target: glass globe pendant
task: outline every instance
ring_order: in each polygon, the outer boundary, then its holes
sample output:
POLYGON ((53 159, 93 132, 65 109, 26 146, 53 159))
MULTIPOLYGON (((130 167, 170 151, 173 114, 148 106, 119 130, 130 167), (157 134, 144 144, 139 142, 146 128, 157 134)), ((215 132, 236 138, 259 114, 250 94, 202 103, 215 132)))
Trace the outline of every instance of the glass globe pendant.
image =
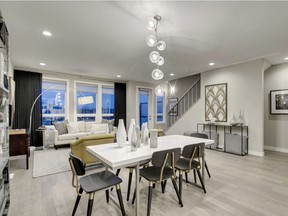
POLYGON ((164 62, 164 57, 160 56, 159 55, 158 61, 155 63, 159 66, 162 66, 163 65, 165 61, 164 62))
POLYGON ((158 96, 162 96, 164 92, 163 88, 161 87, 163 86, 158 85, 155 89, 155 94, 158 96))
POLYGON ((157 42, 157 40, 155 36, 153 35, 149 35, 148 37, 147 35, 146 42, 149 47, 153 47, 156 46, 157 42))
POLYGON ((164 77, 164 73, 160 70, 158 69, 154 69, 152 72, 152 78, 155 80, 160 80, 164 77))
POLYGON ((166 49, 166 43, 163 41, 159 41, 157 44, 157 46, 158 50, 162 51, 166 49))
POLYGON ((157 20, 154 18, 150 18, 148 21, 147 25, 147 29, 150 30, 155 30, 157 25, 157 20))
POLYGON ((149 56, 151 62, 153 63, 157 63, 159 60, 160 54, 156 51, 152 51, 149 56))

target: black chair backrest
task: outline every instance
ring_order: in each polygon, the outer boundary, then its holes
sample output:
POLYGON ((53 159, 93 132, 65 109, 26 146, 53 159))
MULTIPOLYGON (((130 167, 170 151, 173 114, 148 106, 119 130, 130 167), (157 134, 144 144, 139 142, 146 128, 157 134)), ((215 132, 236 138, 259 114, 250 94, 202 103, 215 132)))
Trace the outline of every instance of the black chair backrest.
POLYGON ((183 148, 182 155, 185 158, 191 158, 193 154, 194 153, 193 159, 194 158, 201 156, 203 153, 203 151, 205 147, 205 143, 199 143, 197 144, 193 144, 187 145, 183 148), (195 151, 195 153, 193 152, 195 151))
POLYGON ((85 169, 83 163, 81 159, 73 155, 71 151, 69 155, 70 159, 70 160, 72 163, 76 173, 74 173, 78 176, 82 176, 85 175, 85 169))
POLYGON ((195 137, 199 138, 208 139, 208 135, 201 133, 194 133, 190 134, 191 137, 195 137))
POLYGON ((181 149, 179 148, 175 148, 167 150, 159 151, 153 153, 151 162, 153 166, 158 167, 162 167, 162 166, 167 154, 168 154, 168 157, 167 162, 165 166, 169 166, 173 164, 172 157, 172 153, 174 153, 174 162, 176 162, 180 159, 181 149))

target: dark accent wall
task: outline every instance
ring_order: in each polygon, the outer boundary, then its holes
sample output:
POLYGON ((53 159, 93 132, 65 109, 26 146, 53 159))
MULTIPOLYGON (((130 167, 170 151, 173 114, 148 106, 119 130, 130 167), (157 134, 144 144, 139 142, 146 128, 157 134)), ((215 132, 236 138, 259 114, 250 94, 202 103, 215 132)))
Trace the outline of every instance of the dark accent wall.
POLYGON ((118 126, 119 119, 123 119, 124 120, 124 124, 125 126, 127 125, 126 122, 126 84, 124 83, 115 83, 114 86, 115 95, 114 99, 115 109, 115 123, 114 121, 115 126, 118 126))

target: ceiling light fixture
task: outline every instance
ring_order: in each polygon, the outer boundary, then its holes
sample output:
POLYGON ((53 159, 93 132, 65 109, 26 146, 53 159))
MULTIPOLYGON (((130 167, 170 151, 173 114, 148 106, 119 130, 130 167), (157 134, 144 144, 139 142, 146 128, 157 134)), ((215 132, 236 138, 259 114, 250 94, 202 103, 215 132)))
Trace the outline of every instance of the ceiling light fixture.
POLYGON ((157 96, 163 96, 164 92, 164 90, 162 86, 158 85, 155 89, 155 92, 157 96))
MULTIPOLYGON (((149 47, 155 47, 160 51, 164 51, 166 48, 166 44, 164 41, 160 40, 159 41, 157 30, 158 24, 161 19, 161 16, 157 15, 148 20, 147 28, 150 30, 154 30, 155 31, 155 35, 150 35, 146 37, 146 42, 149 47)), ((164 59, 160 54, 159 52, 154 50, 149 54, 149 58, 151 62, 156 64, 157 65, 157 69, 154 69, 152 72, 152 78, 155 80, 160 80, 164 77, 164 73, 158 67, 164 65, 165 60, 164 59)), ((157 95, 157 90, 156 93, 157 95)))
POLYGON ((42 66, 46 66, 46 63, 38 63, 42 66))
POLYGON ((52 33, 48 31, 43 31, 42 34, 49 37, 52 36, 52 33))
POLYGON ((170 76, 174 76, 174 73, 170 73, 170 76))
POLYGON ((216 64, 212 62, 208 64, 210 65, 208 66, 214 66, 216 64))
POLYGON ((283 58, 286 60, 288 60, 288 57, 283 58))
POLYGON ((121 78, 121 75, 117 75, 117 78, 121 78))

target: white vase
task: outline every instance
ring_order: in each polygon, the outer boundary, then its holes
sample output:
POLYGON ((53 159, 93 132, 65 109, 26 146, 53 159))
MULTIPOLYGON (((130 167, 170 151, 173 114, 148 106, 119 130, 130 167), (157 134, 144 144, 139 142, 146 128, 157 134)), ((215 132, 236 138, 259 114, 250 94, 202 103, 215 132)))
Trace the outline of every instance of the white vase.
POLYGON ((151 129, 150 132, 150 148, 157 148, 158 146, 158 133, 156 129, 151 129))
POLYGON ((136 126, 134 123, 133 127, 131 139, 131 151, 136 151, 137 149, 137 137, 136 126))
POLYGON ((135 119, 131 119, 129 126, 128 133, 128 141, 130 145, 131 143, 132 134, 133 130, 133 126, 135 125, 135 119))
POLYGON ((149 133, 147 123, 145 123, 145 127, 143 133, 143 143, 144 145, 148 145, 149 137, 149 133))
POLYGON ((144 143, 144 133, 146 125, 146 123, 142 123, 141 130, 141 143, 144 143))
POLYGON ((119 119, 119 120, 116 136, 118 147, 122 148, 126 146, 126 142, 127 136, 126 130, 125 128, 123 119, 119 119))
POLYGON ((137 124, 135 127, 137 136, 137 148, 140 148, 141 146, 140 133, 140 128, 137 124))
POLYGON ((245 124, 245 120, 243 115, 241 109, 240 110, 237 122, 239 125, 244 125, 245 124))
POLYGON ((233 126, 233 125, 237 125, 237 123, 238 123, 236 118, 234 114, 233 113, 233 118, 231 119, 229 123, 233 126))

